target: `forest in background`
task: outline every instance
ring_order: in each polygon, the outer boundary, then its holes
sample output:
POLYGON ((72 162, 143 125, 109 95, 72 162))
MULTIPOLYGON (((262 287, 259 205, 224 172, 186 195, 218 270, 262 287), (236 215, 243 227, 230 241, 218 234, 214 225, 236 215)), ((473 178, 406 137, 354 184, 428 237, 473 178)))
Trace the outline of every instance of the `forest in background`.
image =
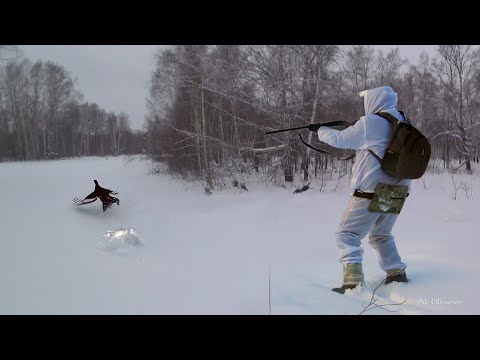
MULTIPOLYGON (((211 188, 225 185, 225 178, 234 179, 245 174, 260 173, 275 183, 290 182, 297 176, 308 182, 328 171, 347 172, 353 162, 339 162, 328 155, 314 152, 300 143, 297 131, 266 135, 265 131, 307 125, 311 123, 339 120, 352 121, 364 115, 363 99, 358 94, 362 90, 385 85, 391 86, 398 94, 398 108, 406 112, 412 123, 428 137, 432 145, 432 160, 441 160, 442 167, 451 171, 462 169, 471 173, 472 163, 479 160, 480 109, 480 49, 469 45, 439 45, 433 58, 424 53, 417 64, 411 64, 401 56, 398 47, 384 53, 372 46, 298 45, 181 45, 159 50, 156 54, 156 66, 152 75, 148 104, 148 114, 145 125, 149 153, 154 160, 167 166, 168 172, 185 179, 198 179, 211 188)), ((302 130, 307 142, 341 156, 344 152, 331 149, 306 130, 302 130)))
MULTIPOLYGON (((344 177, 351 169, 352 161, 341 162, 328 155, 317 153, 301 144, 297 131, 266 135, 267 131, 335 120, 354 121, 365 113, 359 91, 383 85, 391 86, 398 94, 398 108, 406 113, 414 125, 426 135, 432 145, 432 165, 454 172, 460 169, 471 174, 473 162, 479 162, 480 108, 480 49, 470 45, 439 45, 434 56, 422 55, 418 63, 412 64, 401 57, 398 47, 386 52, 362 45, 179 45, 157 50, 150 80, 143 130, 131 130, 129 115, 107 111, 95 103, 85 102, 73 75, 60 64, 49 61, 33 62, 22 56, 16 46, 0 45, 0 161, 36 160, 69 157, 144 154, 170 173, 183 179, 200 180, 207 188, 223 187, 228 181, 260 173, 265 180, 276 184, 294 181, 295 177, 307 182, 335 172, 344 177)), ((331 149, 306 130, 301 130, 307 142, 340 156, 349 155, 349 151, 331 149)))
POLYGON ((105 110, 95 103, 83 101, 83 94, 77 89, 73 75, 61 65, 50 61, 39 61, 33 62, 22 56, 18 47, 0 45, 0 161, 33 160, 85 156, 98 156, 143 153, 142 143, 146 137, 144 131, 133 131, 130 127, 129 115, 123 112, 117 113, 105 110))

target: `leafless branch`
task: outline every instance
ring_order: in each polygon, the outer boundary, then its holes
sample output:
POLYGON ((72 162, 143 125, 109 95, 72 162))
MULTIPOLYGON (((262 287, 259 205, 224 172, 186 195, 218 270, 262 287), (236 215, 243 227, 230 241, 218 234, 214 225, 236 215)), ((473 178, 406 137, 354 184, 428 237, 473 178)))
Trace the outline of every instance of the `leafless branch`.
MULTIPOLYGON (((379 287, 383 285, 386 280, 387 279, 383 279, 375 288, 373 291, 369 304, 365 305, 361 305, 365 308, 357 315, 361 315, 368 311, 369 311, 375 308, 380 308, 388 312, 396 312, 400 311, 400 309, 392 310, 386 308, 386 306, 399 306, 405 303, 407 299, 406 297, 401 303, 378 304, 377 305, 377 301, 380 299, 374 296, 377 294, 375 294, 379 287)), ((401 271, 403 271, 407 268, 405 268, 401 271)))

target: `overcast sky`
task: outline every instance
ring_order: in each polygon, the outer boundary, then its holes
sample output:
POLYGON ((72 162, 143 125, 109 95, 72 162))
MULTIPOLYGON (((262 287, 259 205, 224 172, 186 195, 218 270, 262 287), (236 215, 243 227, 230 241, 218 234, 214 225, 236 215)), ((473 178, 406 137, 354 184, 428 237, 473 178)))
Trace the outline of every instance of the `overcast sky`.
MULTIPOLYGON (((167 47, 164 45, 21 45, 25 57, 34 61, 38 59, 51 60, 58 63, 67 69, 77 81, 77 88, 83 93, 85 101, 94 102, 107 111, 125 112, 129 115, 132 128, 138 129, 142 127, 146 110, 146 99, 148 92, 148 83, 154 64, 153 55, 157 47, 167 47)), ((398 46, 402 56, 407 58, 412 63, 416 63, 422 51, 426 51, 430 55, 434 55, 435 45, 378 45, 375 47, 387 50, 398 46)))

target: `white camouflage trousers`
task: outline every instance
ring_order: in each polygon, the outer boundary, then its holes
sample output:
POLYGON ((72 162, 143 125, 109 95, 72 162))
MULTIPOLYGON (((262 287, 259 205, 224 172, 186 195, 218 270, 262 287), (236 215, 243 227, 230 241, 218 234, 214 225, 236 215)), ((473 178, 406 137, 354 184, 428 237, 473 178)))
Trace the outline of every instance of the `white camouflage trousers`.
POLYGON ((403 263, 397 250, 393 235, 391 233, 393 227, 398 216, 397 214, 385 214, 369 212, 368 210, 371 200, 352 196, 346 209, 343 214, 336 233, 336 242, 340 252, 339 259, 340 263, 358 263, 362 261, 363 250, 361 246, 361 241, 369 232, 369 244, 374 249, 381 268, 385 271, 393 269, 405 268, 407 264, 403 263))

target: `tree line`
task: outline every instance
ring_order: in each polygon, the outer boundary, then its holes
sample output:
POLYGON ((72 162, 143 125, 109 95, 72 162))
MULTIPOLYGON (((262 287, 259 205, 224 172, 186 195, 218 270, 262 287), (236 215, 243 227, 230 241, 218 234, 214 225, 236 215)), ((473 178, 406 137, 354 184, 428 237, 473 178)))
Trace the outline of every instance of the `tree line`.
MULTIPOLYGON (((432 142, 432 159, 441 161, 445 169, 455 170, 462 168, 471 173, 473 161, 479 161, 480 111, 480 49, 469 45, 439 45, 433 57, 423 54, 415 65, 400 56, 399 48, 384 52, 370 46, 302 45, 180 45, 157 51, 149 89, 145 131, 132 131, 127 114, 108 112, 94 103, 85 102, 74 78, 62 65, 49 61, 33 62, 19 55, 5 56, 16 47, 0 45, 0 160, 29 160, 62 157, 148 153, 153 160, 165 163, 171 173, 204 181, 211 188, 220 185, 225 177, 235 178, 242 174, 262 173, 275 182, 292 181, 296 175, 308 181, 334 169, 348 170, 352 162, 339 163, 330 156, 316 153, 301 144, 296 131, 265 136, 266 131, 332 120, 354 120, 363 115, 363 100, 357 95, 361 90, 389 84, 399 95, 399 109, 405 111, 411 120, 432 142)), ((338 155, 348 154, 321 144, 313 134, 303 131, 306 141, 338 155)))
MULTIPOLYGON (((154 160, 164 162, 171 173, 202 180, 211 188, 219 184, 224 176, 235 177, 242 173, 261 172, 276 181, 293 181, 294 175, 299 175, 306 181, 321 175, 327 168, 347 166, 338 163, 331 157, 313 152, 299 142, 297 132, 287 132, 274 135, 265 135, 265 131, 333 120, 355 120, 364 114, 363 101, 358 94, 361 90, 389 84, 399 95, 399 109, 405 111, 414 125, 430 139, 432 146, 432 159, 441 160, 444 168, 457 170, 464 167, 467 172, 471 172, 473 160, 478 162, 480 126, 480 49, 469 45, 439 45, 431 58, 425 52, 415 65, 400 56, 399 48, 384 52, 371 46, 299 45, 181 45, 158 51, 155 56, 156 63, 151 79, 148 100, 148 114, 146 122, 148 152, 154 160)), ((312 133, 303 133, 309 143, 340 155, 344 153, 320 143, 312 133)))
POLYGON ((0 46, 0 61, 0 160, 33 160, 65 157, 88 156, 98 156, 141 153, 143 150, 144 132, 131 130, 128 114, 108 112, 95 103, 83 101, 83 95, 76 87, 74 78, 64 67, 51 61, 39 61, 33 62, 17 53, 14 57, 11 50, 19 50, 9 46, 0 46))

